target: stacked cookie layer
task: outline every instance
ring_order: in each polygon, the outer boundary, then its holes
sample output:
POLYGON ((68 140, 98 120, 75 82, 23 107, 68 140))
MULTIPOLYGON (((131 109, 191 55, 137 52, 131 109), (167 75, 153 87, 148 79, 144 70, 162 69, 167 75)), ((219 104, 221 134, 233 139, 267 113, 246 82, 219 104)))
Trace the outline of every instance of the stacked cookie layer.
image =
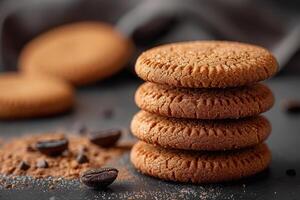
POLYGON ((138 88, 135 98, 137 104, 142 110, 134 116, 131 126, 133 134, 141 140, 133 148, 131 154, 131 160, 134 166, 143 173, 163 179, 184 182, 204 183, 225 181, 237 179, 255 174, 267 168, 272 158, 267 146, 263 143, 271 132, 271 126, 268 120, 259 114, 270 109, 275 101, 273 95, 268 87, 258 82, 268 78, 275 74, 277 69, 277 62, 270 52, 257 46, 233 42, 203 41, 201 42, 189 42, 166 45, 146 51, 138 59, 136 65, 136 73, 147 82, 138 88))

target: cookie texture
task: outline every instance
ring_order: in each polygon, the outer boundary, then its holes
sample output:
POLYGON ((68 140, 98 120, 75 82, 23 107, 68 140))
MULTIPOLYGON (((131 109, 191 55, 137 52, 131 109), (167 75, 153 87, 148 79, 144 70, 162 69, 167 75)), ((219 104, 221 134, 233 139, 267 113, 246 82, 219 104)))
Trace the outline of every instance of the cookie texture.
POLYGON ((195 41, 193 42, 184 42, 165 45, 151 49, 141 54, 137 60, 135 68, 138 76, 147 81, 179 87, 200 88, 220 88, 241 86, 250 84, 267 79, 276 73, 277 69, 277 62, 273 55, 267 50, 258 46, 235 42, 217 41, 195 41))
POLYGON ((254 117, 237 120, 217 120, 213 121, 209 120, 201 120, 183 119, 169 118, 145 112, 146 111, 141 111, 134 116, 131 125, 131 131, 136 137, 148 143, 161 146, 165 148, 192 150, 200 150, 213 151, 238 149, 253 146, 263 142, 269 135, 271 131, 271 126, 269 122, 265 117, 261 116, 254 117))
POLYGON ((255 84, 250 86, 246 86, 238 88, 215 89, 195 89, 177 88, 165 85, 162 85, 148 82, 140 86, 136 92, 135 99, 136 103, 140 108, 149 112, 165 116, 181 118, 208 119, 216 119, 239 118, 257 115, 270 109, 274 103, 274 97, 270 89, 266 86, 262 84, 255 84))
POLYGON ((123 68, 130 58, 132 51, 132 44, 126 39, 116 30, 111 26, 107 24, 96 22, 79 22, 77 23, 61 26, 42 34, 28 43, 22 51, 19 60, 19 66, 24 72, 34 74, 44 74, 62 78, 76 85, 80 85, 92 82, 111 76, 123 68))
POLYGON ((69 110, 73 105, 74 99, 74 95, 73 88, 68 84, 59 80, 51 78, 42 78, 25 76, 12 73, 6 74, 0 74, 0 119, 13 119, 31 117, 35 117, 46 116, 60 113, 69 110))
POLYGON ((139 142, 132 148, 131 155, 131 161, 135 167, 144 174, 166 180, 183 182, 202 183, 212 183, 228 181, 250 176, 262 171, 267 168, 271 160, 271 154, 267 146, 264 144, 248 149, 238 151, 216 152, 210 153, 172 150, 168 150, 158 147, 153 146, 143 142, 139 142))

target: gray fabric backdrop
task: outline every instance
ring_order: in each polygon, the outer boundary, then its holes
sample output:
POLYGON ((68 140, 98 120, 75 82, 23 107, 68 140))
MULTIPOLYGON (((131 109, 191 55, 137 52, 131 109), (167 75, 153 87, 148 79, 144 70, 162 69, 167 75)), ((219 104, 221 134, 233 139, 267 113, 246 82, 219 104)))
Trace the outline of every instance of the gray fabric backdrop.
POLYGON ((15 70, 17 65, 17 57, 23 45, 38 34, 50 28, 58 25, 76 21, 89 20, 105 21, 113 24, 129 37, 133 39, 137 47, 136 56, 145 49, 164 43, 177 41, 207 39, 235 40, 262 45, 272 50, 278 59, 281 66, 286 68, 282 71, 293 74, 300 73, 300 55, 299 51, 300 41, 300 28, 299 5, 293 1, 287 1, 219 0, 142 0, 71 0, 0 0, 0 70, 15 70))

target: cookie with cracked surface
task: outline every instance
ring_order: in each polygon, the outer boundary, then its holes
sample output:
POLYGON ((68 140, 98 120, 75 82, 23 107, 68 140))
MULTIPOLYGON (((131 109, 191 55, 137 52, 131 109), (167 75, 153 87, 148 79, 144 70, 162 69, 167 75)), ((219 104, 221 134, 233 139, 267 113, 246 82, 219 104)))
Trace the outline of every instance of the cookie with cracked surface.
POLYGON ((269 51, 261 47, 244 43, 221 41, 195 41, 193 42, 185 42, 169 44, 157 47, 149 50, 141 54, 137 60, 135 67, 137 75, 147 81, 179 87, 198 88, 220 88, 241 86, 250 84, 267 79, 276 73, 278 66, 276 59, 269 51))
POLYGON ((138 142, 132 149, 130 157, 132 162, 136 169, 137 169, 144 174, 165 180, 182 182, 203 183, 214 183, 234 180, 254 175, 264 170, 269 166, 271 159, 271 154, 266 144, 261 144, 252 148, 236 151, 214 152, 198 152, 173 150, 169 150, 151 145, 143 142, 138 142))
POLYGON ((193 150, 198 150, 213 151, 226 150, 239 149, 256 145, 267 139, 271 131, 271 126, 269 121, 265 117, 261 116, 240 119, 238 120, 203 120, 181 119, 164 117, 154 114, 148 113, 144 111, 141 111, 134 116, 131 125, 131 131, 137 138, 148 143, 161 146, 165 148, 193 150))
POLYGON ((162 85, 148 82, 140 86, 136 92, 135 99, 136 103, 140 108, 149 112, 169 117, 201 119, 216 119, 239 118, 257 115, 270 109, 274 103, 274 97, 270 89, 266 86, 260 83, 249 86, 234 88, 218 89, 220 88, 208 89, 199 89, 177 88, 165 85, 162 85))
POLYGON ((63 81, 51 78, 43 78, 28 76, 24 76, 20 74, 12 73, 7 73, 5 74, 0 74, 0 119, 12 119, 47 116, 56 114, 70 110, 73 105, 74 99, 74 93, 73 89, 70 85, 63 81))
POLYGON ((132 45, 124 36, 110 25, 108 24, 96 22, 79 22, 61 26, 40 35, 28 43, 21 52, 19 60, 19 68, 26 73, 37 74, 45 74, 61 78, 70 82, 76 85, 80 85, 85 84, 106 78, 121 70, 129 60, 132 52, 132 45))

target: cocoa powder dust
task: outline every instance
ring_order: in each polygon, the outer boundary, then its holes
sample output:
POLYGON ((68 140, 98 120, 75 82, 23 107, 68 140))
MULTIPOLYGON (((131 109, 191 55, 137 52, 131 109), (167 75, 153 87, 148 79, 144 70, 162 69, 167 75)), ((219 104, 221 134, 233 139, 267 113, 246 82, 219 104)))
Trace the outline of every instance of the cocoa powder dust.
POLYGON ((102 148, 90 142, 87 138, 83 136, 67 135, 55 133, 46 133, 48 134, 32 135, 28 135, 13 139, 1 145, 0 152, 0 173, 6 175, 22 175, 31 176, 35 178, 54 177, 67 178, 65 179, 79 178, 80 173, 88 169, 101 167, 111 160, 121 155, 126 151, 130 150, 130 146, 126 145, 116 145, 115 147, 107 148, 102 148), (59 156, 51 157, 43 154, 33 148, 36 142, 43 140, 54 140, 62 138, 67 138, 69 142, 68 150, 59 156), (76 158, 80 152, 84 152, 88 159, 88 162, 80 163, 76 158), (19 167, 21 162, 24 162, 30 166, 25 170, 19 167), (41 161, 46 161, 47 165, 46 167, 38 167, 41 165, 41 161))

